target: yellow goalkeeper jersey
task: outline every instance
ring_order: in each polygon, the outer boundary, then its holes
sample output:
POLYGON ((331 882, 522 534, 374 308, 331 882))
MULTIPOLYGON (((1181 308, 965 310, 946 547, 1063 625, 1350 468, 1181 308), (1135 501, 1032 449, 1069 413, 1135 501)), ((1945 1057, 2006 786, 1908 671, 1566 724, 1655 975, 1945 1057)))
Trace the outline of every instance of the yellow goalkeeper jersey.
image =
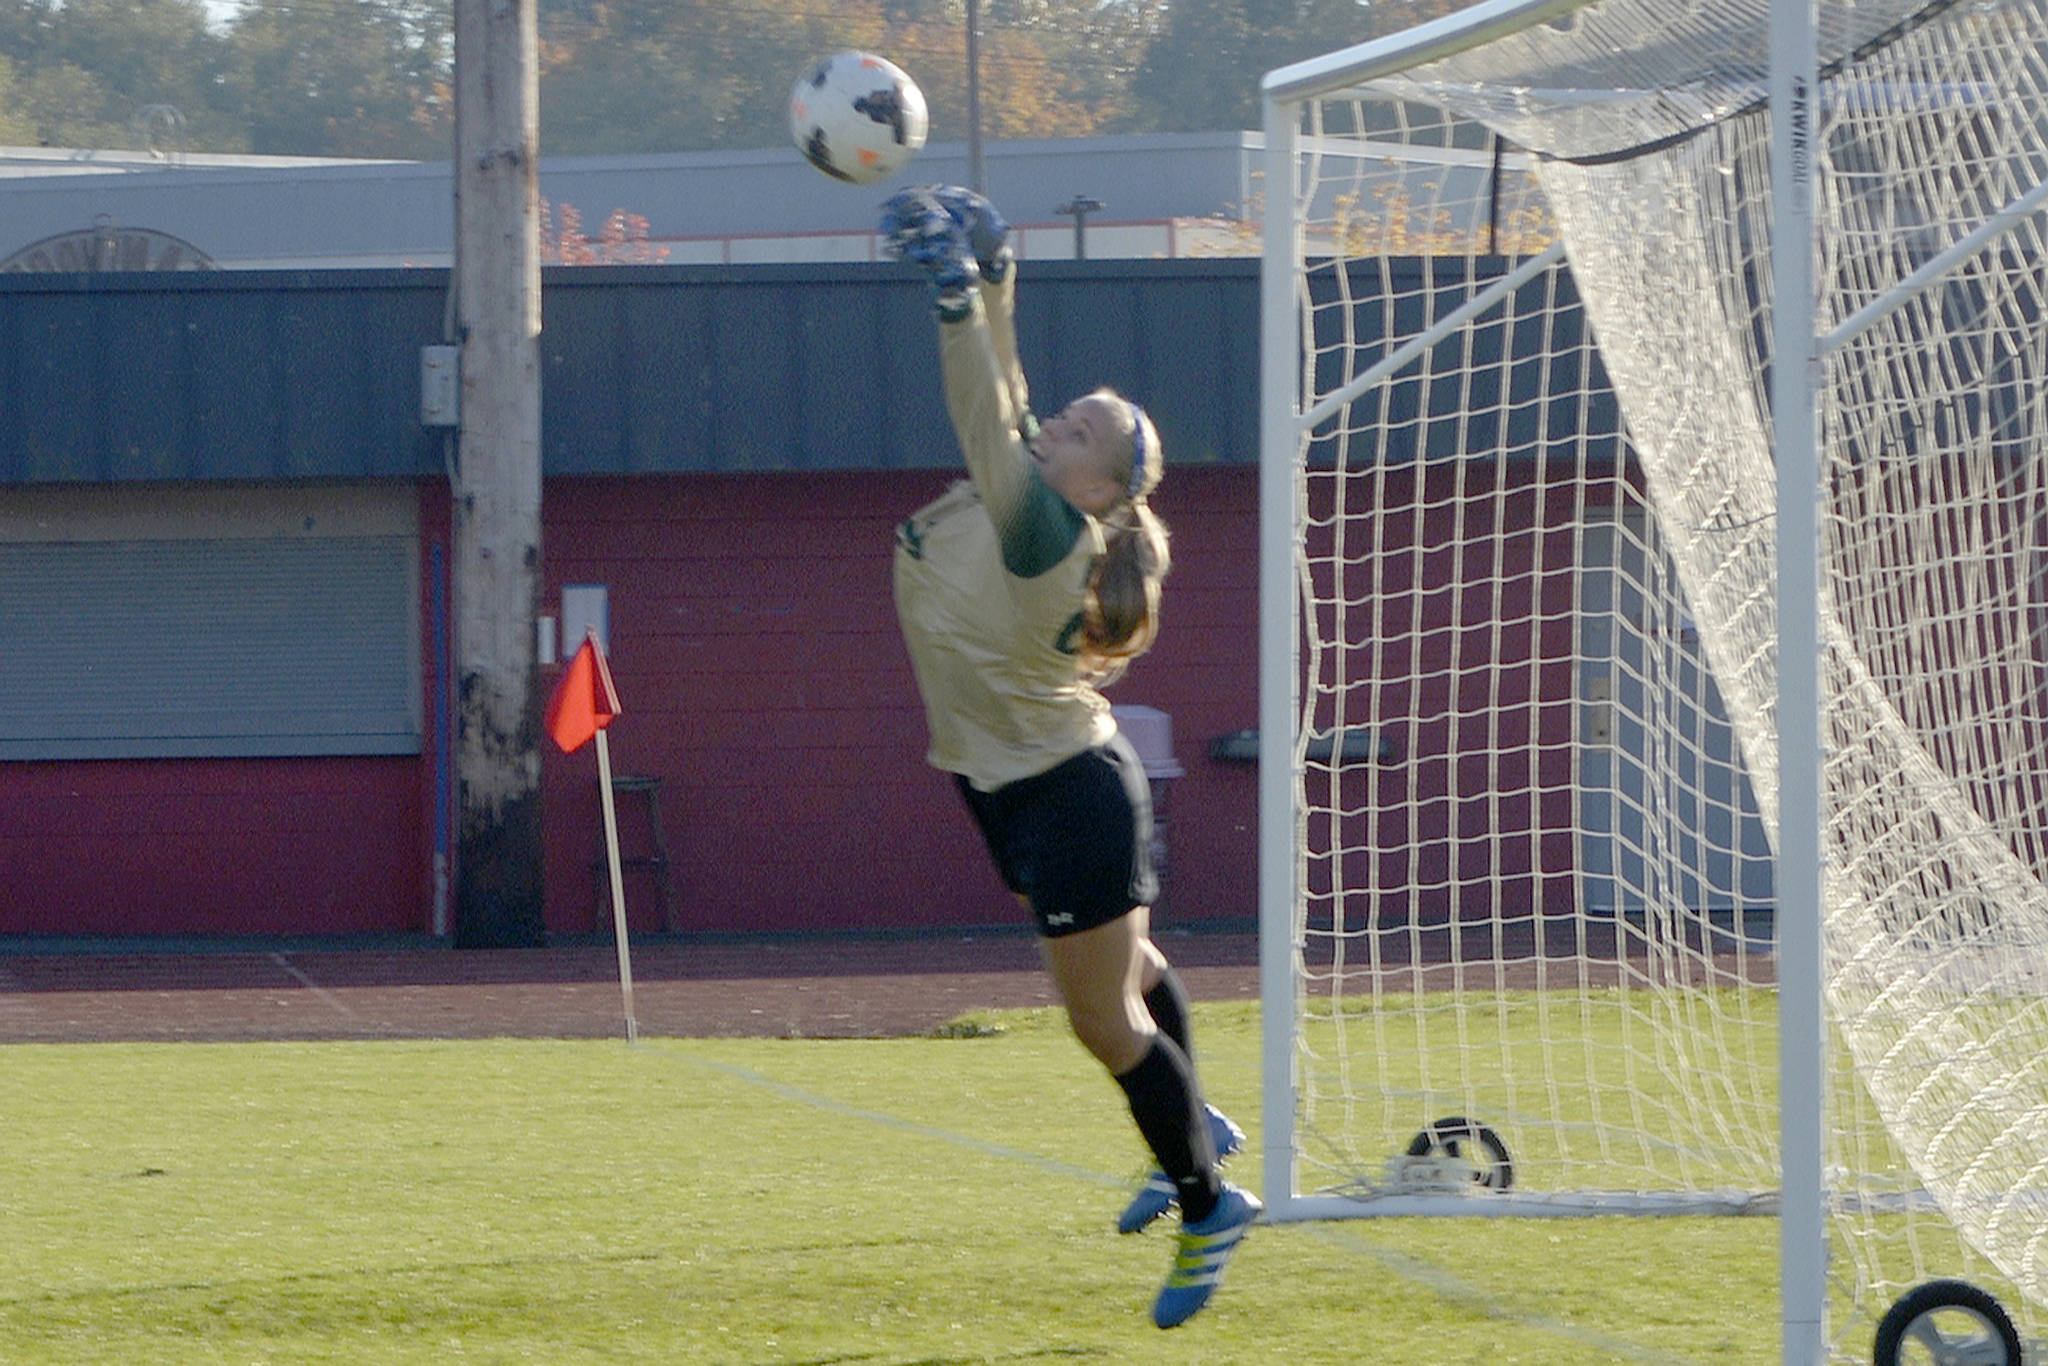
POLYGON ((1107 700, 1082 677, 1078 651, 1087 579, 1104 546, 1100 524, 1063 500, 1042 481, 1028 454, 1029 434, 1036 430, 1016 349, 1012 307, 1015 273, 1000 285, 985 285, 966 319, 940 325, 941 368, 947 404, 970 476, 899 524, 894 565, 894 599, 931 733, 928 761, 986 791, 1040 773, 1115 734, 1107 700))

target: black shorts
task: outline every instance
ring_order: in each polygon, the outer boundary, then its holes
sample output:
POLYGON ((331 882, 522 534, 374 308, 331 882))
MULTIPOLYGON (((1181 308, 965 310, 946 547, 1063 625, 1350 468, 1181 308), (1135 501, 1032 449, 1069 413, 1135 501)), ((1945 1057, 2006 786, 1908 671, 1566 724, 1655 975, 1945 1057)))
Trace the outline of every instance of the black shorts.
POLYGON ((999 873, 1010 890, 1028 899, 1043 936, 1059 937, 1104 925, 1157 898, 1158 884, 1151 857, 1153 814, 1149 784, 1137 754, 1120 733, 1103 746, 1085 751, 1045 772, 984 794, 960 776, 957 783, 984 837, 999 873))

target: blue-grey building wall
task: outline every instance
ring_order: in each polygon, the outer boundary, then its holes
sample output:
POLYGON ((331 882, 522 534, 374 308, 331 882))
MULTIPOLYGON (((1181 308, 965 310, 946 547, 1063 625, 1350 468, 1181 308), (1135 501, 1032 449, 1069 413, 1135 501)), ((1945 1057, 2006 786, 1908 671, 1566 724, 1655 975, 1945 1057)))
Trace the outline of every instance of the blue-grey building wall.
MULTIPOLYGON (((446 435, 420 423, 420 348, 444 340, 448 276, 445 270, 0 275, 0 483, 437 476, 446 468, 446 435)), ((570 267, 547 272, 543 298, 543 460, 547 474, 847 470, 944 466, 957 461, 937 384, 933 325, 922 284, 891 263, 725 267, 570 267)), ((1113 384, 1156 410, 1173 459, 1196 463, 1250 463, 1256 455, 1256 263, 1223 261, 1046 263, 1033 269, 1020 294, 1020 342, 1041 396, 1056 403, 1099 383, 1113 384)))
MULTIPOLYGON (((446 339, 449 276, 445 270, 0 275, 0 484, 440 476, 448 466, 448 435, 420 423, 420 351, 446 339)), ((893 263, 724 266, 562 267, 544 275, 542 355, 544 469, 549 475, 899 469, 952 466, 957 460, 937 383, 933 327, 922 284, 893 263)), ((1175 465, 1253 464, 1258 453, 1258 263, 1249 259, 1037 262, 1019 283, 1018 338, 1039 405, 1050 409, 1101 383, 1115 387, 1151 409, 1175 465)), ((1394 435, 1413 444, 1373 452, 1379 460, 1527 451, 1533 441, 1620 430, 1604 374, 1525 386, 1555 396, 1546 415, 1480 392, 1394 435)), ((1468 285, 1440 264, 1408 259, 1361 265, 1354 325, 1365 338, 1382 325, 1380 298, 1394 296, 1397 331, 1416 325, 1429 288, 1461 297, 1468 285)), ((1519 388, 1519 367, 1554 365, 1563 330, 1583 328, 1577 309, 1551 314, 1541 339, 1480 328, 1474 346, 1516 355, 1505 382, 1519 388)), ((1569 277, 1532 283, 1568 298, 1569 277)), ((1395 384, 1386 402, 1411 403, 1415 395, 1395 384)))
POLYGON ((209 272, 0 275, 0 483, 299 479, 422 475, 443 469, 442 438, 419 423, 419 348, 441 337, 447 273, 336 272, 239 275, 209 272))
MULTIPOLYGON (((419 348, 445 337, 446 271, 0 275, 0 503, 27 537, 11 556, 20 655, 48 675, 57 705, 116 718, 260 703, 236 679, 281 648, 331 665, 294 674, 300 702, 390 679, 367 716, 306 734, 194 742, 176 714, 126 738, 26 723, 0 789, 0 883, 33 892, 0 901, 0 933, 311 933, 437 927, 447 819, 450 590, 448 434, 419 423, 419 348), (304 540, 393 529, 418 543, 345 574, 306 555, 287 573, 304 540), (180 651, 179 670, 64 666, 136 646, 180 651), (289 595, 309 586, 388 631, 374 641, 346 620, 306 614, 289 595), (194 542, 233 533, 258 556, 239 580, 194 542), (411 615, 393 624, 363 587, 410 583, 411 615), (266 614, 240 595, 243 581, 276 591, 266 614), (120 573, 87 584, 76 571, 112 561, 120 573), (57 618, 77 643, 49 647, 57 618)), ((887 587, 892 524, 956 477, 923 285, 898 267, 837 266, 562 268, 545 276, 543 355, 547 597, 569 584, 605 584, 635 771, 661 777, 685 929, 781 930, 952 925, 1009 904, 973 841, 943 821, 887 587), (786 855, 766 878, 756 854, 769 827, 786 855)), ((1124 697, 1171 713, 1189 772, 1176 782, 1177 916, 1240 918, 1252 904, 1254 774, 1202 748, 1256 721, 1258 276, 1250 260, 1026 263, 1019 338, 1041 407, 1106 381, 1151 405, 1177 467, 1159 501, 1176 534, 1172 629, 1124 697)), ((1613 422, 1603 379, 1557 386, 1534 336, 1480 329, 1475 353, 1514 357, 1495 389, 1436 385, 1427 401, 1463 398, 1368 449, 1323 441, 1312 460, 1532 454, 1572 421, 1613 422)), ((588 767, 549 759, 549 928, 582 931, 609 924, 590 891, 598 824, 588 767)), ((1431 289, 1456 294, 1461 272, 1395 260, 1362 267, 1346 285, 1358 337, 1413 327, 1431 289)), ((1418 385, 1394 385, 1387 401, 1416 407, 1418 385)), ((1524 468, 1569 483, 1571 465, 1524 468)))

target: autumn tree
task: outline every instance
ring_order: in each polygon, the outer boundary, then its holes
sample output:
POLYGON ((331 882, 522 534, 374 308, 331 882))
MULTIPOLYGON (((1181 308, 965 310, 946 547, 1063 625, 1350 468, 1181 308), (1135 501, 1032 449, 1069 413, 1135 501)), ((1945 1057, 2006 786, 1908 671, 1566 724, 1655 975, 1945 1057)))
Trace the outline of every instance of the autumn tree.
MULTIPOLYGON (((985 137, 1001 139, 1076 137, 1100 132, 1129 116, 1129 82, 1165 8, 1163 0, 984 0, 980 7, 981 102, 985 137)), ((901 0, 889 10, 888 51, 912 70, 933 106, 934 138, 965 139, 967 103, 966 20, 964 0, 901 0)))
MULTIPOLYGON (((541 95, 543 144, 552 153, 640 152, 781 146, 786 136, 786 100, 795 80, 818 58, 843 48, 862 48, 886 55, 909 71, 927 98, 934 140, 966 139, 967 72, 964 0, 852 0, 803 11, 766 0, 689 3, 684 0, 576 0, 544 26, 541 95)), ((1082 137, 1127 114, 1127 85, 1164 8, 1161 0, 991 0, 981 7, 982 131, 989 138, 1082 137)))
POLYGON ((23 114, 23 104, 16 85, 13 63, 6 57, 0 55, 0 144, 16 145, 34 143, 36 139, 34 124, 23 114))
POLYGON ((1101 117, 1095 132, 1120 131, 1134 121, 1133 80, 1163 28, 1168 7, 1164 0, 1111 0, 1107 3, 1092 3, 1088 0, 1013 0, 1019 24, 1058 35, 1052 55, 1080 82, 1084 97, 1101 117))
POLYGON ((246 134, 225 88, 235 63, 231 44, 210 28, 200 0, 0 0, 0 55, 8 69, 0 128, 13 140, 44 145, 122 148, 139 145, 148 135, 141 116, 150 109, 175 108, 185 146, 235 150, 246 148, 246 134))
POLYGON ((645 216, 615 208, 600 225, 595 239, 587 233, 581 212, 569 203, 555 205, 544 195, 539 199, 540 221, 539 253, 543 265, 589 265, 658 264, 668 259, 670 249, 651 240, 651 223, 645 216))
POLYGON ((246 0, 227 32, 239 59, 233 86, 248 125, 251 148, 266 153, 331 156, 433 158, 449 155, 452 125, 452 12, 445 0, 246 0))
POLYGON ((541 51, 541 138, 549 153, 627 153, 772 146, 786 143, 786 100, 797 76, 816 56, 843 47, 878 47, 884 27, 879 8, 870 0, 834 4, 828 12, 794 12, 770 0, 721 0, 717 3, 676 3, 672 0, 587 0, 554 17, 543 28, 541 51))
MULTIPOLYGON (((176 108, 190 150, 439 159, 451 154, 452 19, 449 0, 246 0, 225 27, 209 25, 205 0, 0 0, 0 138, 77 146, 137 146, 141 110, 176 108)), ((786 99, 797 77, 820 57, 843 48, 873 49, 905 66, 927 94, 935 141, 967 139, 966 0, 552 0, 540 13, 541 147, 550 154, 621 154, 787 146, 786 99)), ((1259 127, 1258 81, 1266 69, 1425 21, 1459 7, 1451 0, 979 0, 982 132, 988 139, 1068 138, 1108 132, 1252 129, 1259 127)))
POLYGON ((1133 128, 1142 131, 1257 130, 1263 123, 1258 82, 1268 70, 1407 28, 1462 8, 1468 0, 1386 0, 1366 5, 1354 0, 1173 0, 1132 84, 1133 128))

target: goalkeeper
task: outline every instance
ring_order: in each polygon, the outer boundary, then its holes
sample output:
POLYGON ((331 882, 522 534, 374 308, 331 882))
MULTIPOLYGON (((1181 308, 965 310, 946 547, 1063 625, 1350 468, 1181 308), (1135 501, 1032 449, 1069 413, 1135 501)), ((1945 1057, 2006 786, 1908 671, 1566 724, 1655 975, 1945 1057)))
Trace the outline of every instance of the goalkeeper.
POLYGON ((896 608, 930 727, 929 762, 953 775, 1007 886, 1029 904, 1041 932, 1043 955, 1078 1039, 1125 1090, 1136 1125, 1160 1165, 1119 1219, 1120 1231, 1137 1232, 1177 1203, 1182 1217, 1174 1263, 1154 1305, 1154 1322, 1170 1329, 1202 1309, 1261 1204, 1219 1176, 1219 1161, 1242 1145, 1244 1134, 1203 1100, 1192 1060, 1187 997, 1150 933, 1152 804, 1145 772, 1099 690, 1153 644, 1168 559, 1167 531, 1146 500, 1163 473, 1158 433, 1143 409, 1105 388, 1083 396, 1041 423, 1031 415, 1012 322, 1014 272, 1007 225, 984 197, 952 186, 901 191, 884 205, 880 229, 888 252, 925 273, 938 319, 942 384, 969 476, 900 524, 894 564, 896 608))

